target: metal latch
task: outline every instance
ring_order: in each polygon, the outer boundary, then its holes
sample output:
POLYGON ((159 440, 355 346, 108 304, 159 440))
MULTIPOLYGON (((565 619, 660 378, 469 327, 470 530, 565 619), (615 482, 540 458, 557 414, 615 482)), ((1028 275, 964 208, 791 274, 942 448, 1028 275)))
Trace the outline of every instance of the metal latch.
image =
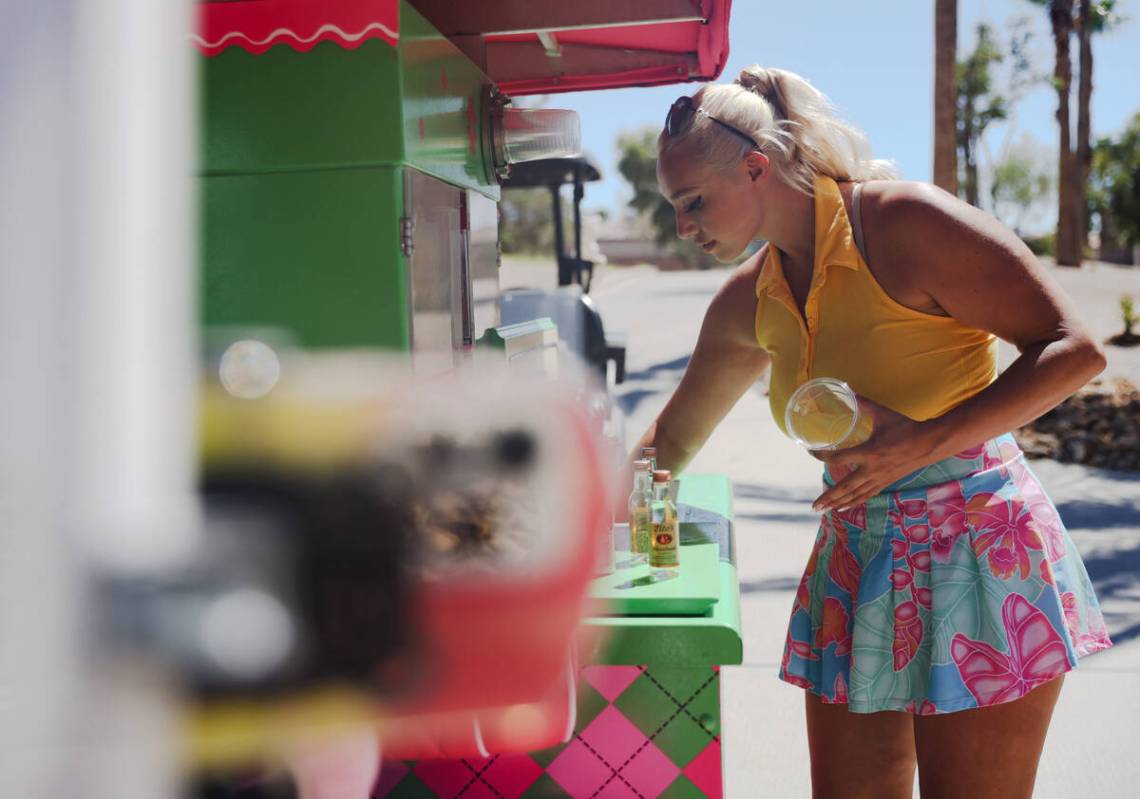
POLYGON ((405 256, 411 258, 414 251, 414 219, 408 216, 404 216, 399 219, 400 225, 400 246, 401 250, 405 256))

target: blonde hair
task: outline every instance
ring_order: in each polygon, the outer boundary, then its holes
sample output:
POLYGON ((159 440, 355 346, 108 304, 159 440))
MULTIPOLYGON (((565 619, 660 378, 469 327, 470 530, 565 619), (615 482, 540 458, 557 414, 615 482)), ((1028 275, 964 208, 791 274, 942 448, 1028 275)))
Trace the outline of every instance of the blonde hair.
MULTIPOLYGON (((787 183, 810 195, 813 191, 814 176, 818 174, 844 181, 860 181, 898 178, 897 170, 891 161, 872 159, 869 141, 860 130, 840 118, 829 99, 805 79, 788 71, 751 65, 732 83, 706 85, 693 96, 694 104, 712 116, 751 136, 769 158, 776 173, 787 183)), ((663 131, 657 139, 658 156, 682 144, 695 146, 711 168, 727 168, 738 163, 753 148, 741 138, 725 130, 703 114, 694 114, 688 128, 672 136, 663 131)))

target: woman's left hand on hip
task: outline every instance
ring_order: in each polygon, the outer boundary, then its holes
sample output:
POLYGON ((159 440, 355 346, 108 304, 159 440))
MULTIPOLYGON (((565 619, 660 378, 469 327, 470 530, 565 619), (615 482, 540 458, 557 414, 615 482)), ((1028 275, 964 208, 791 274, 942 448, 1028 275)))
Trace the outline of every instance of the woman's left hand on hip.
POLYGON ((899 479, 931 463, 933 447, 930 438, 931 423, 917 421, 863 397, 858 397, 860 413, 868 415, 874 424, 871 436, 866 442, 852 448, 833 451, 819 450, 810 453, 828 465, 832 476, 837 482, 818 497, 811 507, 818 512, 828 512, 834 509, 842 510, 860 505, 899 479))

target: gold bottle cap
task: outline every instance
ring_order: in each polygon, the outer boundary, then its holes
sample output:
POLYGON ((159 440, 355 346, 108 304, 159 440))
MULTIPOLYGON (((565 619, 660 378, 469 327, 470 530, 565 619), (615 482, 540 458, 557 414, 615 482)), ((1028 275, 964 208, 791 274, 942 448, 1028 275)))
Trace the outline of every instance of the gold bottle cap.
POLYGON ((654 447, 642 447, 641 453, 644 458, 650 458, 655 457, 657 453, 657 449, 654 447))
POLYGON ((670 470, 657 470, 653 472, 653 482, 655 483, 670 482, 672 478, 670 470))
POLYGON ((634 471, 650 471, 651 467, 651 461, 643 459, 633 461, 633 467, 634 471))

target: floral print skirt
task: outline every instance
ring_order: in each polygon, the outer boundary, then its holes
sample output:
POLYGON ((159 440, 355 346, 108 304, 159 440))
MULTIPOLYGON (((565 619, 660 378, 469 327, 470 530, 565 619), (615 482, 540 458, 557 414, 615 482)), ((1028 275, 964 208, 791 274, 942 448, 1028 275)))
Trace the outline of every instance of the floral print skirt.
MULTIPOLYGON (((926 715, 988 706, 1016 699, 1076 666, 1078 658, 1112 646, 1099 606, 1082 560, 1055 509, 1009 434, 919 470, 856 508, 826 514, 795 598, 779 678, 861 714, 890 710, 926 715)), ((844 476, 825 472, 828 485, 844 476)))

